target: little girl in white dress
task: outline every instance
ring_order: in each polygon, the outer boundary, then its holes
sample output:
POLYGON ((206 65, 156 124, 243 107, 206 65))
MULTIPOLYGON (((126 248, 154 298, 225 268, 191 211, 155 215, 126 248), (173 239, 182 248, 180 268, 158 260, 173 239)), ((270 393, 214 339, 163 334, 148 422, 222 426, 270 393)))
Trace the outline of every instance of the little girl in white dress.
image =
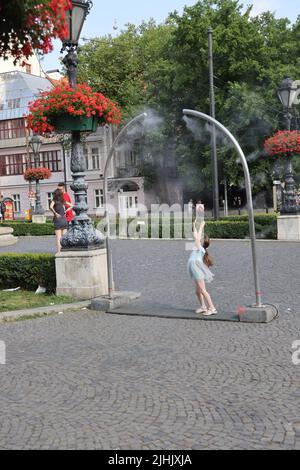
POLYGON ((201 313, 205 316, 215 315, 218 313, 212 302, 211 295, 207 292, 205 283, 208 282, 208 283, 212 282, 214 276, 209 268, 213 264, 207 250, 210 245, 210 239, 206 236, 203 238, 205 223, 204 220, 200 225, 199 232, 196 227, 196 221, 193 225, 193 233, 195 241, 195 247, 188 261, 188 271, 190 275, 195 282, 196 286, 196 294, 202 306, 195 313, 201 313), (206 302, 209 307, 207 309, 206 302))

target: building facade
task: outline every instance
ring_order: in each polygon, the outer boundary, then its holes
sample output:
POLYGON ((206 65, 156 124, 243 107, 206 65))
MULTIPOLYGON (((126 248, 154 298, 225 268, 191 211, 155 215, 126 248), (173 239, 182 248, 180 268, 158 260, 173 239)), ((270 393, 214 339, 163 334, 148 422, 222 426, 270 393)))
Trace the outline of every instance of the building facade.
MULTIPOLYGON (((34 158, 29 144, 31 136, 26 127, 25 116, 28 110, 28 104, 38 97, 40 93, 49 89, 54 85, 50 77, 43 72, 37 59, 33 57, 24 67, 15 67, 8 61, 0 61, 0 192, 5 198, 10 197, 14 203, 15 219, 24 218, 33 200, 30 200, 36 187, 30 187, 29 183, 25 181, 23 176, 26 169, 34 166, 34 158)), ((145 203, 143 178, 134 176, 134 172, 128 172, 128 167, 135 158, 134 149, 120 152, 116 155, 109 170, 109 203, 114 206, 116 211, 125 216, 133 216, 137 215, 139 205, 145 203), (126 176, 120 170, 120 165, 127 168, 126 176)), ((99 127, 96 133, 85 137, 84 148, 87 168, 88 200, 90 215, 97 215, 101 216, 104 212, 103 207, 103 175, 107 156, 117 132, 116 128, 106 126, 99 127)), ((72 180, 70 169, 70 144, 69 139, 63 140, 59 136, 52 138, 43 138, 43 143, 40 153, 40 166, 48 168, 52 171, 52 179, 41 182, 41 200, 43 208, 51 215, 49 208, 53 193, 58 183, 64 181, 72 198, 70 187, 72 180)))

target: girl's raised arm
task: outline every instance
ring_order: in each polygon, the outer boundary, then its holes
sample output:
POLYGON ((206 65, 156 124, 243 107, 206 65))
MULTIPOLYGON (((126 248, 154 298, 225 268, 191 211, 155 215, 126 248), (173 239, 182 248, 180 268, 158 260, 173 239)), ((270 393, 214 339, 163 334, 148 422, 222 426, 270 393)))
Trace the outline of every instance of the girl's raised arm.
POLYGON ((199 231, 198 231, 196 226, 196 222, 193 223, 193 233, 195 242, 198 249, 201 248, 202 245, 204 232, 205 222, 203 222, 205 221, 201 222, 199 229, 199 231))
POLYGON ((204 237, 204 233, 205 225, 206 225, 205 221, 202 221, 199 228, 198 235, 200 240, 202 241, 204 237))

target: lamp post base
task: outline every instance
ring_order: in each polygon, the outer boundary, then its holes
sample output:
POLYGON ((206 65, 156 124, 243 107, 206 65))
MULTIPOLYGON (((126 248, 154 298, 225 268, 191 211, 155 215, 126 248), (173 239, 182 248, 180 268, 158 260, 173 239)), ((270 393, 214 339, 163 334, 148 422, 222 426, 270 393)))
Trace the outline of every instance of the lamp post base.
POLYGON ((105 243, 105 238, 103 234, 95 229, 91 221, 87 220, 87 221, 82 222, 75 220, 72 224, 67 233, 62 237, 61 241, 62 251, 91 251, 98 250, 104 247, 105 243))
POLYGON ((295 183, 292 157, 288 157, 286 164, 285 187, 283 200, 283 204, 281 210, 281 216, 291 215, 295 215, 300 214, 299 210, 299 206, 297 205, 297 201, 295 189, 295 183))

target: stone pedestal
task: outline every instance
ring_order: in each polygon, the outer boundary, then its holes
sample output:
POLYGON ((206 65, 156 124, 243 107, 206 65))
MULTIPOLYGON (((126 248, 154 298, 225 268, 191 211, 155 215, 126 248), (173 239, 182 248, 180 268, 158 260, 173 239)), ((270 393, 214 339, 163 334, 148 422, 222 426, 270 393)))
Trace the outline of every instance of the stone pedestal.
POLYGON ((300 241, 300 214, 298 215, 284 215, 279 217, 278 220, 278 240, 293 241, 300 241))
POLYGON ((0 225, 0 247, 10 246, 14 245, 18 242, 18 238, 13 236, 13 229, 8 227, 1 227, 0 225))
POLYGON ((91 251, 77 251, 63 252, 56 255, 57 295, 64 295, 72 297, 75 300, 89 300, 98 297, 108 295, 107 255, 106 249, 91 251))
POLYGON ((47 217, 44 215, 33 215, 32 218, 32 223, 39 224, 45 224, 47 220, 47 217))

